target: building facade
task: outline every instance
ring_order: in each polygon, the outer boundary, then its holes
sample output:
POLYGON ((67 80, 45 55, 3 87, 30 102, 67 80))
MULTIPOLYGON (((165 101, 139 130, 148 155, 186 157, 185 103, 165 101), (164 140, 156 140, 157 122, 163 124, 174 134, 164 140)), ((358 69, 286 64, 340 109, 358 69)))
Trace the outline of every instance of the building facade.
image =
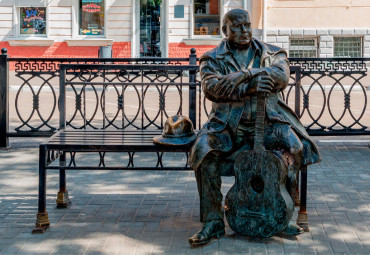
POLYGON ((291 57, 370 57, 370 1, 366 0, 0 0, 0 48, 8 48, 9 56, 20 57, 97 57, 99 46, 112 46, 113 57, 187 57, 191 48, 196 48, 198 55, 214 47, 222 40, 221 24, 224 13, 233 8, 243 8, 248 10, 251 15, 254 35, 258 38, 286 49, 291 57))

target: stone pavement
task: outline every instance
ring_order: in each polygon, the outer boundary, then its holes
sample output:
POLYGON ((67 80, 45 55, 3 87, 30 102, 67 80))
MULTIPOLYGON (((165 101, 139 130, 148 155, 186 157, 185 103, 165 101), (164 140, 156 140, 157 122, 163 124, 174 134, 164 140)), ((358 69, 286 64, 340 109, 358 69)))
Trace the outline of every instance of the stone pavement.
MULTIPOLYGON (((55 209, 56 193, 58 189, 58 176, 56 171, 48 171, 47 207, 51 223, 50 229, 45 234, 31 235, 37 210, 38 149, 22 141, 14 144, 12 149, 0 150, 0 250, 2 254, 156 254, 327 254, 370 254, 370 149, 362 137, 356 142, 334 142, 321 138, 319 143, 324 161, 309 168, 308 177, 308 209, 310 225, 310 231, 297 237, 279 236, 266 239, 255 239, 234 235, 232 230, 227 228, 227 236, 200 247, 191 247, 186 239, 200 228, 199 217, 199 202, 194 174, 190 171, 160 171, 156 172, 140 171, 83 171, 67 172, 67 185, 73 204, 69 209, 55 209)), ((225 194, 233 182, 233 177, 223 178, 223 189, 225 194)), ((185 160, 182 155, 173 155, 167 159, 174 163, 185 160)), ((141 159, 145 164, 151 163, 151 155, 143 155, 141 159)), ((116 159, 122 164, 127 158, 119 154, 116 159)), ((91 156, 87 155, 83 160, 90 160, 91 156)))

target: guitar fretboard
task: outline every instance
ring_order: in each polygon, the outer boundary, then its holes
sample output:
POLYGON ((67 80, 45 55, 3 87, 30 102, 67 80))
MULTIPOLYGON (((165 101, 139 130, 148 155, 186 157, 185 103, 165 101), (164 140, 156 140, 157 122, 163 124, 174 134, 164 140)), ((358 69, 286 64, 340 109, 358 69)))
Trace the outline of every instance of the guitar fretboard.
POLYGON ((263 93, 259 93, 257 96, 257 108, 255 126, 254 151, 255 150, 261 153, 264 149, 264 131, 265 111, 265 101, 266 95, 263 93))

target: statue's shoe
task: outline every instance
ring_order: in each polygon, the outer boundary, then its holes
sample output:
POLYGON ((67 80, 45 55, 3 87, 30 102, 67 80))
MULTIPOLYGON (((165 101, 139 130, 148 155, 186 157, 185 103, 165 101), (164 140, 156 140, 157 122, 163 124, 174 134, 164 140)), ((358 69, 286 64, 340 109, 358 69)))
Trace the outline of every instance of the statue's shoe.
POLYGON ((292 223, 289 223, 289 224, 285 230, 283 232, 284 234, 289 235, 298 235, 304 233, 304 229, 296 224, 292 223))
POLYGON ((218 238, 224 235, 225 233, 225 226, 223 220, 211 220, 213 221, 205 222, 203 225, 202 229, 198 232, 188 239, 190 244, 193 245, 198 245, 205 244, 211 241, 212 238, 218 238))

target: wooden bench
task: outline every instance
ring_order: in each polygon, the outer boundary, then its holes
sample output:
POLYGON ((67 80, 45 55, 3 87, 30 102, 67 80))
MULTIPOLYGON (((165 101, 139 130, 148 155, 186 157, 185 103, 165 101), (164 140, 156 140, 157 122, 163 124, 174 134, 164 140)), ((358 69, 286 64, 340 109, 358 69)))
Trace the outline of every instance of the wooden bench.
MULTIPOLYGON (((196 77, 198 66, 194 65, 169 66, 163 65, 114 65, 62 64, 60 68, 60 94, 59 98, 60 130, 51 137, 47 142, 40 145, 39 152, 39 189, 38 210, 36 226, 32 233, 42 233, 48 228, 50 224, 46 207, 46 174, 48 170, 59 170, 59 191, 57 195, 57 208, 66 208, 71 204, 66 185, 66 170, 186 170, 191 170, 187 164, 180 166, 166 166, 163 162, 163 153, 170 152, 183 152, 187 157, 190 146, 169 146, 159 145, 152 142, 153 137, 161 134, 166 118, 176 114, 188 115, 196 128, 200 128, 206 117, 201 107, 203 99, 199 82, 196 77), (126 166, 108 166, 105 160, 106 153, 112 152, 127 153, 129 158, 126 166), (151 152, 156 154, 157 161, 154 167, 140 166, 135 164, 135 156, 136 152, 151 152), (99 159, 99 165, 79 166, 76 162, 76 154, 85 152, 96 152, 99 159), (180 100, 170 99, 179 102, 172 114, 168 113, 170 106, 166 106, 166 97, 176 95, 180 100), (127 110, 128 102, 137 96, 138 110, 130 115, 127 110), (157 100, 159 110, 151 116, 145 105, 157 100), (68 111, 66 107, 73 105, 71 97, 75 107, 74 112, 68 111), (115 97, 116 103, 114 107, 109 108, 109 104, 115 97), (59 164, 53 166, 52 162, 59 157, 59 164), (89 106, 89 100, 95 102, 95 107, 89 106), (101 110, 101 119, 98 118, 98 109, 101 110), (159 98, 152 97, 155 93, 159 98), (67 163, 67 154, 69 158, 67 163)), ((306 209, 306 194, 307 174, 306 169, 301 169, 301 202, 298 223, 308 227, 306 209)), ((297 72, 297 68, 292 66, 291 70, 293 74, 297 72)))

